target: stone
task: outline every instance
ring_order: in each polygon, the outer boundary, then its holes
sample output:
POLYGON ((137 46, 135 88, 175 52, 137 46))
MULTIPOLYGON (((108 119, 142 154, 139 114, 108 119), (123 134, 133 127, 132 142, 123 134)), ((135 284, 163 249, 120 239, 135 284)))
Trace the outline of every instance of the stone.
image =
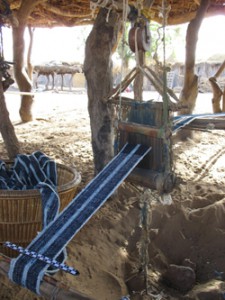
POLYGON ((181 292, 186 292, 190 290, 191 290, 195 283, 196 279, 196 275, 194 271, 191 267, 185 266, 180 266, 172 264, 171 264, 166 271, 162 276, 162 279, 164 283, 171 287, 180 291, 181 292))

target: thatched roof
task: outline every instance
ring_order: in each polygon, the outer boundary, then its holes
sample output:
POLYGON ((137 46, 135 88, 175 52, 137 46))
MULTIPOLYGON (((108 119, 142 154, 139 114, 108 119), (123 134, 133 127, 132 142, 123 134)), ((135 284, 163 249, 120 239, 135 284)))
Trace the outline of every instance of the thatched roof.
MULTIPOLYGON (((3 12, 5 2, 8 2, 12 11, 16 14, 21 5, 30 1, 33 1, 34 7, 30 15, 28 23, 34 27, 72 26, 86 24, 91 24, 95 18, 97 11, 90 7, 97 3, 111 3, 115 6, 123 1, 121 0, 66 0, 2 0, 0 8, 3 12)), ((169 6, 167 24, 179 24, 189 22, 195 15, 200 3, 200 0, 164 0, 168 7, 169 6)), ((129 0, 129 4, 137 7, 137 3, 144 4, 144 13, 146 17, 161 23, 162 19, 160 15, 163 0, 141 0, 133 1, 129 0)), ((225 0, 211 0, 211 4, 206 15, 209 16, 219 14, 225 14, 225 0)))

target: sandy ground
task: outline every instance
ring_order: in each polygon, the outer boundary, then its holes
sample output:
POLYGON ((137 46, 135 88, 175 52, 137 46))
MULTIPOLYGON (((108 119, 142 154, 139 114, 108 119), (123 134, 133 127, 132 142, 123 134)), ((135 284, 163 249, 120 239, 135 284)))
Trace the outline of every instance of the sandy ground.
MULTIPOLYGON (((133 300, 146 299, 185 299, 214 300, 225 299, 225 195, 225 140, 223 131, 195 131, 192 138, 185 142, 178 141, 173 145, 174 155, 174 168, 179 179, 179 183, 171 194, 173 201, 171 205, 163 205, 159 200, 158 193, 123 182, 116 197, 108 201, 92 218, 87 224, 74 238, 68 245, 68 264, 77 268, 81 274, 78 278, 61 272, 57 273, 56 278, 79 291, 93 297, 97 300, 118 300, 127 295, 133 300), (141 203, 148 198, 149 211, 148 215, 149 225, 147 229, 148 245, 140 223, 141 217, 141 203), (148 281, 143 280, 145 266, 148 271, 148 281)), ((82 176, 81 189, 93 178, 93 167, 92 152, 90 142, 90 130, 87 109, 87 97, 85 92, 77 90, 70 93, 62 92, 58 93, 46 92, 36 94, 34 112, 35 120, 27 124, 20 123, 18 112, 19 106, 19 96, 11 93, 6 93, 6 100, 10 116, 25 154, 39 150, 62 164, 75 166, 82 176)), ((39 299, 36 295, 9 282, 0 284, 0 299, 21 300, 39 299)), ((199 94, 196 112, 211 112, 211 94, 199 94)), ((0 152, 2 160, 8 158, 1 138, 0 140, 0 152)))

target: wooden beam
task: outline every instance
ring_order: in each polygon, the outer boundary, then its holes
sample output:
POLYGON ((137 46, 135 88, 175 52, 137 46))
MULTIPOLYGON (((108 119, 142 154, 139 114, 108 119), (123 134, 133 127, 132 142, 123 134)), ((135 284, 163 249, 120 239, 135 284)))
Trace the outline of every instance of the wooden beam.
POLYGON ((161 194, 166 193, 170 193, 173 189, 176 183, 175 174, 171 173, 165 174, 163 172, 159 172, 151 170, 140 168, 135 168, 126 180, 126 181, 152 189, 156 190, 161 194))
POLYGON ((211 129, 224 130, 225 128, 225 118, 223 117, 219 118, 199 118, 192 121, 194 122, 192 122, 186 126, 185 127, 185 128, 192 129, 211 129))
POLYGON ((125 131, 129 133, 130 132, 135 133, 142 134, 146 136, 155 137, 159 137, 160 131, 160 129, 153 128, 145 125, 142 125, 130 122, 119 122, 118 126, 119 130, 125 131))

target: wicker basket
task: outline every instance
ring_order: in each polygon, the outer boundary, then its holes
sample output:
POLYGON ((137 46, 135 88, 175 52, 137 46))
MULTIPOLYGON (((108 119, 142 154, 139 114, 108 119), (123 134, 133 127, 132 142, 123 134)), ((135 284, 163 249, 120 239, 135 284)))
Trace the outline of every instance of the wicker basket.
MULTIPOLYGON (((10 241, 23 247, 27 246, 37 234, 37 232, 42 230, 42 204, 39 190, 36 189, 32 190, 0 190, 0 253, 10 257, 17 257, 19 253, 2 245, 6 241, 10 241)), ((60 199, 60 211, 64 209, 74 197, 78 186, 81 180, 80 174, 74 169, 57 163, 58 185, 58 191, 60 199)))

